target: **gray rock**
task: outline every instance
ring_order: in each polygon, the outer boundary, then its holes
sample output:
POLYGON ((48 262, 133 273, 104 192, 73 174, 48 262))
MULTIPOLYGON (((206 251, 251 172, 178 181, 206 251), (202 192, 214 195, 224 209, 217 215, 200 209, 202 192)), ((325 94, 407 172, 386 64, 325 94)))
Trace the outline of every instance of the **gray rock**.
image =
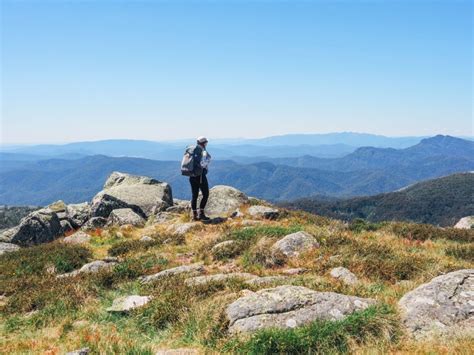
POLYGON ((102 270, 109 270, 114 267, 117 263, 112 261, 112 262, 107 261, 103 260, 97 260, 92 262, 91 262, 84 265, 79 269, 68 273, 57 275, 57 278, 72 277, 76 276, 83 273, 96 273, 102 270))
POLYGON ((170 185, 152 178, 127 174, 118 172, 113 172, 109 177, 104 185, 104 189, 95 196, 92 203, 92 212, 93 216, 108 217, 111 211, 118 208, 130 208, 136 213, 146 218, 160 210, 164 210, 173 205, 172 193, 170 185))
POLYGON ((226 310, 226 315, 229 321, 229 330, 231 334, 252 332, 266 328, 292 328, 308 324, 316 320, 339 320, 356 311, 362 310, 374 304, 375 300, 367 299, 330 292, 317 292, 304 287, 284 285, 274 288, 266 289, 255 292, 251 292, 230 304, 226 310))
POLYGON ((90 349, 86 347, 87 348, 78 349, 80 350, 75 350, 71 352, 66 353, 66 355, 88 355, 90 353, 90 349))
POLYGON ((280 213, 278 209, 273 208, 265 206, 252 206, 248 209, 247 213, 251 216, 255 218, 260 218, 274 220, 278 218, 280 213))
POLYGON ((0 242, 5 242, 10 243, 14 235, 18 232, 19 226, 18 226, 4 230, 0 233, 0 242))
POLYGON ((189 200, 185 200, 173 199, 173 206, 167 208, 166 210, 167 212, 176 213, 184 213, 190 210, 191 209, 190 202, 189 200))
POLYGON ((0 242, 0 255, 1 255, 5 253, 12 252, 19 250, 20 248, 18 245, 10 243, 0 242))
POLYGON ((23 218, 18 226, 9 237, 12 243, 24 246, 28 246, 35 245, 52 241, 61 236, 61 224, 56 212, 48 208, 44 208, 33 212, 23 218))
POLYGON ((144 226, 145 222, 146 222, 144 218, 139 215, 129 208, 122 208, 118 209, 115 209, 109 214, 107 225, 127 225, 140 226, 144 226))
POLYGON ((474 331, 474 269, 465 269, 452 272, 433 278, 430 282, 423 284, 414 290, 404 295, 399 302, 399 306, 402 312, 402 319, 407 329, 414 337, 419 338, 433 335, 439 333, 458 333, 468 330, 474 331))
POLYGON ((114 300, 112 306, 106 309, 109 312, 127 312, 137 308, 139 308, 147 304, 151 300, 151 296, 144 296, 132 295, 128 296, 120 297, 114 300))
POLYGON ((139 240, 143 242, 149 242, 154 241, 154 239, 150 237, 145 235, 146 236, 142 236, 139 240))
POLYGON ((468 216, 461 218, 456 224, 454 227, 454 228, 463 229, 470 229, 474 228, 474 216, 468 216))
POLYGON ((153 222, 156 224, 160 224, 165 223, 175 218, 177 215, 173 213, 169 212, 158 212, 154 217, 153 222))
POLYGON ((259 277, 253 274, 245 273, 229 273, 225 274, 221 273, 217 274, 210 275, 200 276, 189 278, 185 280, 185 284, 189 286, 193 286, 206 284, 212 282, 223 282, 234 279, 249 280, 254 279, 259 277))
POLYGON ((84 225, 91 216, 91 206, 86 202, 82 203, 74 204, 68 204, 66 207, 67 215, 69 219, 72 223, 75 228, 78 228, 84 225))
POLYGON ((221 185, 217 185, 210 189, 209 199, 205 210, 206 214, 212 217, 229 215, 244 204, 248 203, 248 197, 242 192, 232 187, 228 186, 221 185))
POLYGON ((199 225, 199 223, 194 222, 191 222, 187 223, 180 223, 174 224, 168 227, 167 230, 170 233, 176 235, 183 235, 189 232, 199 225))
POLYGON ((60 231, 60 235, 63 235, 74 230, 74 228, 69 220, 65 219, 61 220, 60 219, 60 224, 61 228, 60 231))
POLYGON ((107 223, 107 219, 102 217, 91 217, 81 228, 81 230, 85 231, 89 231, 94 230, 98 228, 104 228, 107 223))
POLYGON ((82 244, 87 243, 89 242, 91 238, 90 235, 82 231, 78 231, 73 234, 69 236, 64 238, 63 242, 65 243, 76 244, 82 244))
POLYGON ((186 274, 195 275, 201 274, 204 270, 204 267, 202 263, 194 263, 196 264, 184 265, 173 268, 167 269, 152 275, 143 276, 138 279, 143 283, 148 283, 152 282, 168 277, 186 274))
POLYGON ((264 277, 259 277, 245 281, 246 284, 253 286, 258 286, 276 282, 288 281, 288 277, 286 276, 266 276, 264 277))
POLYGON ((334 278, 340 280, 344 283, 348 285, 355 285, 358 281, 357 276, 347 269, 343 267, 338 267, 331 270, 330 275, 334 278))
POLYGON ((291 269, 287 269, 281 272, 284 274, 289 275, 297 275, 302 274, 308 271, 308 269, 304 268, 289 268, 291 269))
POLYGON ((318 243, 312 235, 304 231, 300 231, 286 236, 275 243, 272 247, 275 250, 279 251, 288 257, 296 257, 301 253, 319 247, 318 243))

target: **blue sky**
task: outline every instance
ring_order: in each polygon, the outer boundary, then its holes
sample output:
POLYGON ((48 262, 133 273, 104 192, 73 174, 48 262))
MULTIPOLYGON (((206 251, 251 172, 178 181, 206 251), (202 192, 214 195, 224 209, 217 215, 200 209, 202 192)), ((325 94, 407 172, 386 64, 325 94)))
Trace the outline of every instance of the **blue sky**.
POLYGON ((473 135, 472 97, 472 1, 229 1, 20 1, 2 0, 1 137, 3 143, 47 143, 118 138, 162 140, 206 135, 213 138, 234 137, 257 137, 288 133, 320 133, 344 131, 367 132, 393 136, 442 134, 473 135))

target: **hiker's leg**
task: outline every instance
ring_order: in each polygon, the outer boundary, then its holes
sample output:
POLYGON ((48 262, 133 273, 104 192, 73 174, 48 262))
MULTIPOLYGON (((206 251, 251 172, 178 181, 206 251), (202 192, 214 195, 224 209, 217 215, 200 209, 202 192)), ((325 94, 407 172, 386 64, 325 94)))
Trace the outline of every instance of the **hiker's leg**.
POLYGON ((203 210, 204 210, 208 200, 209 194, 209 190, 208 181, 206 175, 203 175, 202 177, 202 181, 200 185, 200 187, 203 197, 202 195, 202 199, 200 203, 200 209, 203 210))
POLYGON ((191 207, 194 213, 197 209, 197 200, 199 195, 199 191, 200 177, 191 177, 189 178, 192 192, 191 207))

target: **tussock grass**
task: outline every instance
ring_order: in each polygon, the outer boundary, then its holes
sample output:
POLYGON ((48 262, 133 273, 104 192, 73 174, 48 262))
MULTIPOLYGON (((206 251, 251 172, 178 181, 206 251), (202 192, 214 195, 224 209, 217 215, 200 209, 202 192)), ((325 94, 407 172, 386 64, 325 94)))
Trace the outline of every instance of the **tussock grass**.
POLYGON ((469 232, 405 223, 368 223, 360 221, 348 224, 298 211, 288 211, 277 221, 262 220, 258 226, 242 227, 240 218, 217 225, 202 225, 186 235, 186 239, 168 235, 168 226, 189 219, 189 214, 181 214, 169 222, 125 229, 114 227, 94 231, 89 247, 68 245, 55 242, 0 256, 0 293, 7 296, 0 304, 0 336, 4 339, 1 350, 7 353, 62 353, 87 346, 95 353, 150 354, 161 348, 191 347, 200 349, 204 353, 377 353, 392 352, 447 353, 446 348, 456 353, 472 345, 472 340, 453 340, 448 348, 435 341, 420 344, 400 335, 396 309, 385 306, 374 307, 338 322, 317 322, 306 327, 287 331, 269 330, 241 339, 229 338, 225 309, 244 289, 257 290, 281 284, 301 285, 319 291, 329 291, 364 297, 372 297, 385 304, 395 305, 402 295, 440 273, 473 266, 472 236, 469 232), (204 262, 208 273, 246 271, 262 276, 280 274, 283 269, 297 266, 309 269, 306 273, 267 285, 248 286, 241 280, 235 279, 190 287, 184 284, 184 277, 173 277, 144 285, 136 280, 140 276, 155 273, 170 267, 199 261, 204 262), (278 238, 302 229, 314 235, 320 244, 319 248, 285 260, 269 249, 278 238), (64 279, 56 279, 54 273, 68 272, 80 267, 93 257, 100 258, 108 255, 119 255, 120 263, 111 270, 64 279), (150 295, 154 298, 148 305, 126 314, 111 314, 105 311, 114 298, 130 294, 150 295), (347 285, 330 277, 329 270, 342 265, 356 274, 360 281, 357 285, 347 285), (215 255, 210 252, 214 245, 225 240, 234 240, 232 247, 215 255), (138 242, 142 234, 154 238, 153 242, 138 242))
POLYGON ((340 321, 333 322, 329 321, 318 321, 306 326, 290 330, 273 329, 260 331, 251 336, 248 340, 234 339, 225 344, 225 350, 233 353, 246 354, 324 354, 349 353, 352 344, 369 343, 376 340, 380 343, 381 339, 387 343, 396 341, 401 333, 395 311, 388 306, 375 306, 361 312, 355 313, 340 321))
POLYGON ((421 224, 401 222, 393 222, 387 226, 388 230, 401 237, 414 240, 424 241, 430 239, 444 239, 459 242, 474 242, 474 230, 470 229, 444 228, 437 227, 427 224, 421 224))

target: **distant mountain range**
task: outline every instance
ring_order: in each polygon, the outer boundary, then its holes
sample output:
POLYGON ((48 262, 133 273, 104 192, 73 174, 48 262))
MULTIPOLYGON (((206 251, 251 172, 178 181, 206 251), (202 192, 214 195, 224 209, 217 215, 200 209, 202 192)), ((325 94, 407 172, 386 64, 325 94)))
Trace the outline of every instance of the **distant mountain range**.
MULTIPOLYGON (((298 134, 277 136, 258 139, 210 140, 213 154, 221 159, 232 159, 240 157, 259 157, 260 161, 269 158, 296 157, 306 155, 316 157, 329 158, 340 157, 350 153, 361 146, 404 148, 418 143, 423 137, 387 137, 379 135, 360 133, 342 132, 344 133, 314 134, 298 134)), ((32 145, 0 146, 0 156, 2 160, 8 160, 19 154, 16 160, 38 160, 50 158, 72 159, 93 155, 104 155, 118 157, 124 156, 160 160, 180 160, 186 145, 194 143, 194 139, 165 142, 138 140, 106 140, 86 142, 78 142, 59 145, 32 145)))
POLYGON ((398 191, 379 195, 346 199, 336 199, 324 197, 307 198, 281 204, 286 207, 308 211, 316 214, 349 221, 359 217, 373 222, 394 220, 433 224, 443 226, 452 226, 462 217, 474 215, 474 173, 461 173, 418 183, 398 191))
MULTIPOLYGON (((436 136, 422 141, 411 147, 402 149, 382 148, 361 148, 341 158, 324 159, 311 157, 276 159, 269 158, 265 161, 246 163, 244 159, 238 162, 230 160, 217 160, 212 163, 209 178, 211 185, 224 184, 232 185, 251 195, 273 201, 282 201, 317 195, 344 197, 370 195, 393 191, 413 183, 454 173, 474 170, 474 142, 447 136, 436 136)), ((186 178, 180 175, 179 161, 159 161, 147 159, 127 157, 111 157, 102 155, 88 156, 77 159, 51 159, 31 161, 25 158, 24 153, 15 161, 13 153, 8 153, 8 159, 0 158, 0 204, 15 205, 46 205, 60 198, 69 203, 90 200, 102 187, 102 183, 111 172, 117 170, 130 173, 150 176, 171 183, 175 198, 190 198, 189 184, 186 178)))

